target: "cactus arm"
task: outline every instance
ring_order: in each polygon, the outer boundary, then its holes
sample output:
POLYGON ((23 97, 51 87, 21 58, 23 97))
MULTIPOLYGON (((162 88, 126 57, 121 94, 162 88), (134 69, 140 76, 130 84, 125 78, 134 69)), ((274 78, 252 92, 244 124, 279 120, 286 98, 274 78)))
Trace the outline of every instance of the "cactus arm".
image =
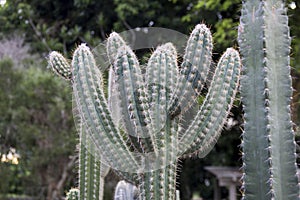
POLYGON ((178 126, 175 120, 171 118, 168 108, 171 101, 171 97, 175 89, 178 75, 177 69, 178 70, 176 61, 177 59, 176 49, 170 42, 157 48, 149 59, 145 78, 148 85, 148 94, 150 109, 149 109, 152 125, 151 133, 154 135, 154 139, 159 150, 158 154, 155 158, 155 162, 150 164, 154 165, 154 170, 145 173, 142 180, 140 189, 141 193, 141 199, 146 199, 165 200, 174 199, 176 188, 176 164, 177 156, 178 126))
POLYGON ((243 188, 247 199, 271 199, 271 187, 268 183, 270 174, 269 166, 270 162, 268 155, 268 134, 266 127, 267 123, 267 119, 266 112, 264 108, 265 100, 265 86, 264 56, 263 31, 262 27, 264 26, 263 17, 263 12, 262 3, 258 0, 254 1, 244 1, 242 11, 242 15, 240 21, 238 41, 239 39, 240 50, 243 57, 242 61, 243 65, 243 75, 241 79, 241 95, 245 114, 244 117, 245 122, 244 127, 243 139, 242 143, 244 164, 243 165, 244 172, 243 179, 243 188))
POLYGON ((133 144, 138 151, 143 152, 147 152, 152 151, 153 147, 150 139, 148 134, 149 132, 148 127, 150 123, 149 119, 148 110, 149 109, 147 97, 142 74, 138 61, 135 55, 131 49, 127 46, 124 46, 119 49, 114 65, 115 71, 115 82, 121 103, 122 117, 124 121, 125 129, 127 133, 131 139, 133 144))
POLYGON ((127 146, 122 136, 113 123, 102 89, 102 79, 100 71, 96 68, 95 61, 92 54, 86 45, 80 45, 74 53, 72 62, 73 72, 73 90, 76 102, 75 106, 79 113, 85 126, 88 127, 87 132, 95 144, 97 153, 101 155, 102 161, 104 158, 107 164, 119 169, 119 170, 136 169, 138 167, 134 157, 127 146))
POLYGON ((120 35, 115 32, 112 32, 108 38, 107 37, 106 52, 111 66, 114 67, 115 59, 116 61, 118 51, 121 47, 126 46, 126 42, 120 37, 120 35))
POLYGON ((169 117, 169 113, 168 108, 171 100, 171 96, 175 89, 178 75, 177 70, 177 55, 175 47, 170 43, 168 43, 158 47, 153 53, 150 58, 148 62, 146 74, 146 82, 148 86, 148 90, 149 112, 151 120, 151 133, 152 139, 156 149, 160 149, 163 144, 163 140, 162 136, 165 128, 167 124, 167 118, 169 117))
POLYGON ((141 112, 141 108, 145 108, 148 106, 145 103, 141 105, 138 101, 142 98, 147 98, 144 96, 137 96, 142 93, 137 93, 138 90, 143 92, 142 76, 139 68, 137 59, 135 57, 132 52, 130 52, 133 59, 135 63, 135 66, 131 66, 129 70, 132 72, 132 76, 118 78, 118 75, 116 74, 118 66, 115 66, 116 62, 118 58, 118 51, 122 48, 128 48, 124 40, 116 33, 114 32, 110 34, 107 40, 106 46, 106 50, 111 66, 109 70, 109 89, 108 87, 109 94, 108 98, 109 108, 112 114, 112 117, 115 123, 118 127, 125 128, 128 134, 128 137, 135 148, 137 150, 140 152, 146 151, 150 151, 152 147, 150 140, 144 137, 140 137, 142 131, 147 131, 148 124, 140 125, 146 121, 150 121, 146 109, 141 112), (121 89, 123 85, 130 86, 131 77, 136 77, 135 80, 139 79, 140 83, 133 83, 133 91, 130 93, 128 86, 126 91, 121 89), (125 92, 130 101, 134 100, 135 107, 128 104, 128 99, 124 98, 125 92), (136 121, 130 118, 137 117, 142 119, 137 121, 141 124, 136 125, 136 121), (129 110, 129 108, 137 108, 136 112, 131 112, 134 110, 129 110), (135 128, 135 126, 139 126, 139 129, 135 128), (134 71, 139 71, 135 74, 134 71))
POLYGON ((206 81, 209 72, 211 61, 213 44, 212 46, 212 37, 209 29, 203 24, 198 24, 192 32, 188 40, 182 65, 181 64, 180 76, 176 92, 176 96, 173 100, 173 104, 179 106, 182 112, 186 111, 193 105, 200 93, 206 81))
POLYGON ((238 52, 232 48, 228 48, 221 58, 219 62, 209 90, 207 95, 198 113, 194 120, 185 132, 180 138, 179 149, 180 147, 179 153, 191 154, 192 153, 197 153, 199 157, 204 157, 212 148, 216 142, 219 136, 234 99, 235 94, 237 90, 238 83, 240 74, 240 60, 238 52))
POLYGON ((66 59, 65 59, 63 55, 58 52, 54 51, 52 51, 49 56, 49 58, 48 63, 51 68, 56 74, 64 79, 69 80, 71 80, 72 74, 70 65, 66 59))
MULTIPOLYGON (((124 46, 126 46, 126 44, 124 40, 117 33, 113 32, 114 33, 111 33, 107 40, 106 47, 106 53, 108 57, 111 66, 109 70, 108 83, 108 105, 112 115, 112 118, 117 127, 123 128, 124 126, 124 121, 122 118, 122 110, 120 98, 119 99, 118 85, 116 82, 116 76, 115 71, 114 64, 117 58, 117 54, 119 49, 124 46)), ((138 179, 136 174, 128 173, 129 172, 119 171, 115 170, 114 172, 123 179, 124 179, 129 182, 132 183, 136 184, 138 179)), ((130 137, 130 135, 125 134, 124 137, 126 137, 129 142, 135 143, 136 138, 130 137)))
POLYGON ((120 99, 118 95, 117 89, 117 85, 115 82, 116 79, 114 71, 115 71, 114 66, 115 61, 117 58, 117 53, 119 48, 126 45, 125 41, 116 33, 114 32, 110 34, 111 35, 107 38, 106 47, 106 53, 108 57, 109 63, 111 66, 109 69, 108 90, 108 98, 109 110, 110 110, 115 124, 119 127, 122 125, 122 112, 120 99))
MULTIPOLYGON (((67 195, 67 199, 90 199, 90 198, 102 200, 104 191, 104 179, 107 174, 110 168, 101 163, 99 158, 94 157, 91 152, 92 152, 94 147, 92 142, 88 141, 90 139, 84 132, 83 134, 84 129, 83 125, 80 120, 80 119, 75 117, 77 127, 76 127, 79 133, 79 190, 77 193, 77 189, 71 189, 67 195)), ((50 53, 49 60, 49 65, 51 66, 53 71, 66 80, 71 80, 72 74, 71 67, 65 58, 59 53, 54 51, 50 53)))
POLYGON ((268 102, 267 107, 267 117, 269 125, 267 127, 270 135, 269 138, 270 145, 271 177, 271 185, 273 189, 275 199, 300 199, 299 193, 299 189, 296 167, 296 148, 294 135, 292 127, 291 116, 291 111, 290 107, 292 94, 292 82, 290 74, 290 47, 291 39, 289 33, 288 18, 284 4, 281 0, 267 0, 264 2, 265 18, 265 38, 266 72, 267 76, 266 81, 266 87, 265 92, 267 93, 266 98, 268 102))

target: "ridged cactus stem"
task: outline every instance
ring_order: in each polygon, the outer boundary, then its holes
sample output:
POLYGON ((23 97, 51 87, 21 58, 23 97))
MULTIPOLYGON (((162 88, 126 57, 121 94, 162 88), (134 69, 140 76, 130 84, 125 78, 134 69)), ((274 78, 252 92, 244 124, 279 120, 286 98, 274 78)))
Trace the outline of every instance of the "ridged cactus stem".
POLYGON ((241 81, 241 92, 245 115, 245 119, 242 148, 243 146, 243 166, 244 172, 243 181, 244 199, 299 199, 299 186, 296 174, 296 163, 294 133, 292 127, 290 106, 292 94, 289 57, 290 49, 290 39, 287 14, 284 4, 281 0, 251 0, 243 2, 242 14, 239 29, 239 43, 241 52, 243 57, 242 61, 244 74, 241 81))
POLYGON ((141 152, 147 152, 152 151, 153 147, 152 142, 154 140, 147 139, 151 134, 149 136, 149 128, 148 128, 150 121, 148 111, 149 106, 148 105, 142 73, 137 59, 135 55, 131 49, 127 46, 122 46, 118 51, 117 58, 114 63, 115 73, 115 83, 117 86, 117 90, 119 93, 119 98, 121 103, 120 107, 121 107, 123 119, 125 123, 125 127, 127 132, 132 139, 137 139, 132 144, 141 152))
POLYGON ((178 139, 176 135, 170 133, 176 133, 176 124, 169 119, 167 119, 165 126, 161 132, 162 136, 161 135, 162 144, 161 149, 159 155, 155 163, 151 163, 154 165, 154 169, 141 175, 139 186, 140 192, 140 199, 147 199, 164 200, 175 199, 176 189, 176 183, 177 161, 178 139))
POLYGON ((158 151, 156 155, 160 157, 165 155, 160 153, 163 148, 167 148, 169 150, 176 149, 176 146, 167 147, 167 145, 175 145, 172 143, 170 143, 170 138, 177 141, 177 131, 171 130, 172 123, 171 116, 168 109, 172 97, 172 93, 175 89, 177 79, 178 75, 177 70, 177 55, 175 47, 170 43, 168 43, 157 48, 153 53, 148 62, 147 70, 146 75, 146 81, 148 84, 148 102, 150 107, 149 112, 151 120, 151 132, 153 143, 158 151))
POLYGON ((127 146, 123 137, 113 122, 102 87, 103 87, 101 71, 96 68, 96 64, 93 55, 87 46, 84 44, 78 47, 74 54, 72 62, 74 83, 73 86, 74 95, 76 100, 76 108, 79 112, 87 126, 87 132, 97 147, 96 152, 102 156, 101 159, 109 165, 121 170, 132 169, 138 169, 138 164, 136 161, 134 156, 127 146))
POLYGON ((49 57, 48 64, 56 74, 64 79, 69 80, 67 81, 71 80, 72 76, 71 68, 69 63, 68 63, 67 59, 65 59, 63 55, 58 52, 54 51, 49 55, 49 57))
POLYGON ((114 105, 110 107, 114 120, 118 123, 118 126, 125 128, 129 138, 136 149, 140 152, 148 152, 152 151, 153 147, 152 141, 149 137, 149 128, 150 122, 148 110, 148 102, 146 101, 144 81, 138 61, 134 53, 125 42, 118 34, 113 32, 107 40, 107 53, 111 66, 109 77, 109 104, 114 105))
MULTIPOLYGON (((181 112, 186 112, 195 102, 206 82, 210 69, 211 62, 212 58, 212 48, 213 48, 211 32, 204 24, 198 24, 192 32, 188 40, 184 55, 183 60, 181 67, 179 79, 177 83, 178 84, 175 93, 171 106, 175 105, 180 108, 181 112)), ((175 109, 173 112, 177 110, 175 109)))
POLYGON ((179 153, 192 154, 198 154, 199 157, 204 157, 213 147, 220 135, 220 133, 233 102, 235 94, 237 90, 239 80, 240 68, 240 60, 238 52, 232 48, 228 48, 221 58, 217 66, 216 71, 207 95, 198 113, 184 134, 180 137, 179 153))
MULTIPOLYGON (((84 131, 83 124, 79 121, 82 119, 74 117, 79 122, 74 124, 79 125, 76 127, 79 133, 79 189, 71 189, 67 195, 67 199, 95 199, 102 200, 104 192, 104 179, 107 174, 110 168, 101 163, 99 158, 96 158, 92 153, 95 147, 88 136, 84 131)), ((54 72, 65 80, 70 81, 72 80, 72 76, 71 67, 68 62, 60 53, 56 52, 52 52, 49 57, 49 64, 54 72)))
POLYGON ((140 199, 166 200, 175 200, 176 194, 176 181, 177 167, 177 163, 175 162, 161 169, 155 170, 150 172, 144 173, 141 179, 139 185, 140 199))
POLYGON ((80 195, 80 199, 87 199, 102 200, 104 193, 104 179, 109 171, 109 167, 103 164, 100 159, 94 156, 91 152, 94 152, 95 147, 92 142, 88 141, 88 135, 82 131, 86 130, 83 126, 80 135, 80 141, 79 146, 80 144, 79 157, 79 183, 80 195))

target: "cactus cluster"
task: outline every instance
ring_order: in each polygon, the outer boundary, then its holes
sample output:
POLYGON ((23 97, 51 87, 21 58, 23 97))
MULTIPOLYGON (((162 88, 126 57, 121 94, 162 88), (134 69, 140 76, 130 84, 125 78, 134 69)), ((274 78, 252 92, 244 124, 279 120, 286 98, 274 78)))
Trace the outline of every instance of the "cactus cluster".
POLYGON ((245 121, 242 146, 243 150, 243 168, 244 172, 243 181, 243 199, 299 199, 299 186, 296 174, 296 150, 294 136, 291 119, 291 111, 290 107, 292 92, 289 57, 291 39, 289 34, 288 19, 284 3, 280 0, 245 0, 243 3, 238 34, 238 40, 242 56, 243 70, 243 75, 241 81, 241 94, 244 107, 244 117, 245 121))
MULTIPOLYGON (((212 56, 212 37, 208 28, 204 24, 200 24, 195 27, 188 40, 186 48, 181 64, 179 65, 175 46, 170 43, 163 44, 155 49, 145 68, 141 67, 137 58, 133 51, 117 33, 112 33, 107 40, 106 45, 107 54, 110 65, 108 81, 108 97, 104 87, 103 72, 98 68, 93 55, 89 48, 84 44, 80 45, 74 52, 71 66, 59 53, 51 52, 49 62, 53 70, 71 83, 73 91, 75 122, 80 133, 80 170, 79 175, 80 199, 102 199, 96 195, 103 193, 103 184, 100 178, 105 176, 108 166, 124 179, 137 186, 135 190, 133 185, 130 189, 138 192, 131 198, 168 200, 176 198, 176 180, 177 162, 180 157, 195 155, 203 157, 212 149, 219 136, 233 102, 237 90, 240 73, 240 60, 238 52, 232 48, 228 48, 221 57, 214 71, 210 71, 212 56), (210 80, 208 91, 200 108, 197 101, 209 77, 214 72, 211 82, 210 80), (89 196, 83 195, 87 191, 89 196), (106 169, 102 172, 102 166, 106 169)), ((130 185, 120 184, 116 192, 117 199, 127 199, 129 192, 124 192, 130 185)))

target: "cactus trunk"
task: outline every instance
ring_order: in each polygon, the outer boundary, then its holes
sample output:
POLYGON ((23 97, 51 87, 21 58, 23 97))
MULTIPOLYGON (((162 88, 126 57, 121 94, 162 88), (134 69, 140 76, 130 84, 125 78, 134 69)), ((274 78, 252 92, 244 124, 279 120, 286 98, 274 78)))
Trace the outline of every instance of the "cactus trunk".
POLYGON ((79 152, 79 181, 80 199, 87 199, 102 200, 104 193, 104 179, 109 171, 109 167, 103 164, 99 158, 95 157, 95 155, 91 153, 95 147, 92 142, 88 142, 88 135, 83 132, 84 128, 83 126, 80 133, 79 152))
POLYGON ((292 127, 290 106, 292 93, 289 60, 290 40, 288 22, 288 18, 282 1, 278 0, 253 0, 243 2, 242 14, 240 22, 238 39, 242 55, 243 68, 244 74, 241 80, 241 88, 242 100, 244 105, 245 119, 242 148, 243 146, 243 166, 244 172, 243 181, 244 199, 299 199, 299 189, 298 180, 296 174, 296 164, 294 135, 292 127))
MULTIPOLYGON (((90 139, 86 133, 80 118, 77 114, 75 117, 77 127, 76 127, 79 134, 79 189, 71 189, 67 195, 67 199, 89 199, 102 200, 104 192, 104 179, 108 172, 110 168, 102 163, 99 158, 95 157, 92 153, 95 147, 93 143, 89 141, 90 139)), ((72 76, 71 67, 68 62, 60 53, 56 52, 52 52, 49 57, 49 63, 55 73, 57 73, 59 76, 68 81, 72 81, 72 76)), ((75 105, 73 109, 74 113, 78 112, 75 105)), ((75 101, 72 105, 74 106, 75 101)))

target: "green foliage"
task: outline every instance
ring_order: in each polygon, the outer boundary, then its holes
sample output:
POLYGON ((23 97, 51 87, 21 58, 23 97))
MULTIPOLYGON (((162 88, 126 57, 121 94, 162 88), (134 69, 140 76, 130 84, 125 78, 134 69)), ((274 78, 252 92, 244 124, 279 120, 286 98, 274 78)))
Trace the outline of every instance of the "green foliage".
MULTIPOLYGON (((43 71, 36 67, 32 66, 28 69, 17 69, 13 67, 10 61, 5 60, 1 60, 0 73, 1 84, 0 97, 1 97, 0 108, 3 113, 0 121, 1 130, 0 134, 1 140, 1 153, 6 153, 9 148, 15 148, 20 155, 18 166, 9 166, 18 169, 18 180, 14 177, 13 181, 8 183, 10 187, 3 187, 7 182, 1 182, 2 193, 11 193, 33 195, 42 199, 58 197, 53 195, 63 195, 63 184, 60 188, 55 186, 61 181, 64 183, 70 181, 61 179, 61 174, 65 173, 70 174, 70 168, 74 160, 68 157, 74 153, 75 145, 75 137, 71 137, 75 131, 73 124, 73 119, 71 113, 71 100, 69 96, 70 91, 68 87, 59 80, 53 77, 51 73, 43 71), (46 186, 49 193, 43 192, 46 186), (58 95, 56 91, 61 91, 58 95), (4 191, 4 188, 9 189, 4 191), (56 194, 51 192, 57 192, 56 194)), ((6 163, 0 163, 0 172, 1 178, 8 169, 6 163)))
MULTIPOLYGON (((14 106, 18 106, 16 104, 15 96, 11 95, 17 93, 17 90, 14 84, 20 84, 22 75, 18 72, 13 69, 13 62, 9 59, 4 59, 0 61, 0 100, 0 108, 3 113, 0 117, 0 136, 1 140, 0 151, 0 159, 2 159, 3 154, 7 154, 12 146, 16 146, 16 140, 15 142, 16 133, 14 133, 14 125, 13 121, 15 114, 14 106)), ((23 188, 20 179, 24 178, 24 175, 20 166, 13 164, 9 162, 4 162, 0 161, 0 179, 6 181, 1 181, 0 186, 0 194, 11 193, 20 193, 23 188)))
POLYGON ((239 29, 239 42, 243 57, 244 71, 244 75, 241 82, 241 93, 243 100, 245 116, 245 121, 242 148, 243 146, 244 175, 243 179, 244 199, 299 199, 299 187, 296 168, 295 143, 294 133, 292 127, 290 106, 292 93, 289 58, 290 50, 290 43, 291 39, 289 34, 288 19, 283 1, 273 1, 269 0, 261 1, 244 1, 239 29))
MULTIPOLYGON (((43 53, 55 50, 62 52, 66 55, 69 52, 74 49, 75 43, 85 42, 91 46, 95 46, 109 34, 113 30, 119 32, 133 28, 153 26, 173 29, 186 34, 193 28, 193 25, 205 20, 207 24, 216 24, 216 22, 231 18, 235 15, 233 21, 231 33, 237 32, 233 28, 238 20, 237 16, 238 14, 237 9, 240 2, 234 1, 228 1, 213 3, 208 2, 211 6, 200 5, 201 1, 194 0, 170 1, 161 1, 143 0, 138 2, 129 0, 105 0, 100 2, 95 0, 80 0, 63 2, 46 0, 42 2, 36 0, 32 1, 27 0, 23 1, 15 0, 9 0, 6 4, 0 11, 0 24, 2 28, 2 34, 9 34, 14 31, 25 33, 27 41, 30 41, 36 52, 43 53), (219 20, 218 16, 223 16, 219 20)), ((221 43, 217 43, 215 48, 220 52, 226 50, 227 44, 222 44, 226 41, 220 41, 221 43)), ((212 27, 213 32, 217 33, 217 25, 212 27)), ((234 41, 235 38, 230 35, 229 41, 234 41)))
POLYGON ((0 105, 0 109, 6 114, 2 115, 1 114, 0 127, 1 133, 3 134, 1 138, 4 141, 6 141, 6 144, 2 144, 1 147, 1 152, 8 152, 9 148, 11 144, 13 145, 15 144, 14 137, 12 134, 14 134, 13 127, 12 119, 15 117, 14 111, 14 107, 17 106, 16 98, 15 94, 17 93, 17 88, 13 86, 15 85, 19 85, 21 81, 21 74, 17 71, 13 70, 13 62, 9 59, 3 59, 0 63, 0 79, 1 83, 0 88, 0 99, 1 97, 0 105))
POLYGON ((215 10, 222 11, 226 11, 232 6, 241 2, 238 0, 227 0, 223 1, 219 0, 208 0, 206 1, 198 1, 196 5, 195 4, 195 8, 199 9, 204 8, 208 10, 215 10))
POLYGON ((237 36, 236 28, 238 24, 238 23, 233 20, 235 19, 227 18, 217 22, 215 25, 216 33, 215 31, 214 38, 215 42, 220 44, 219 47, 219 48, 223 49, 223 48, 232 44, 233 42, 234 44, 235 39, 237 36))

